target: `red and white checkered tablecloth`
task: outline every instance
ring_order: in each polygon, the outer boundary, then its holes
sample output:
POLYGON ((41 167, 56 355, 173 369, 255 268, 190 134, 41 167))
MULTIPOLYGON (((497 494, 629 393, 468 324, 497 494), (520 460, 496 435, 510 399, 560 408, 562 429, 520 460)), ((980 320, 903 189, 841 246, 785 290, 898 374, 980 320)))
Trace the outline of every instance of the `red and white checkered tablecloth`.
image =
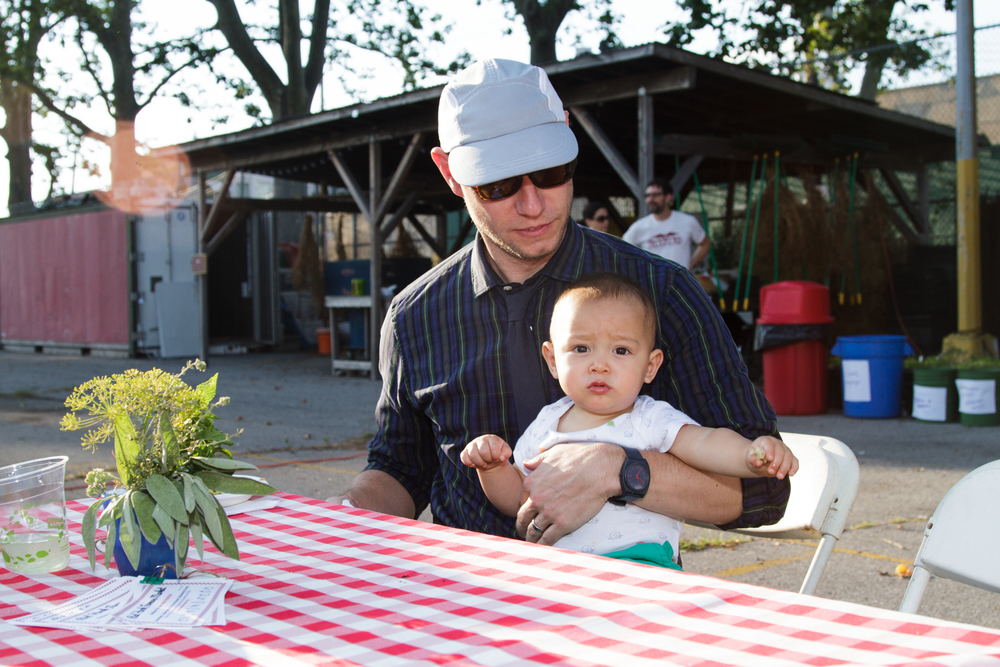
MULTIPOLYGON (((279 507, 231 517, 243 560, 234 562, 206 549, 206 562, 189 560, 191 566, 219 573, 235 581, 226 599, 227 625, 183 632, 162 631, 81 633, 0 623, 0 665, 216 665, 230 667, 241 665, 506 665, 545 664, 642 666, 647 665, 1000 665, 1000 632, 991 630, 564 551, 326 504, 321 501, 282 494, 279 507)), ((100 564, 92 575, 78 533, 84 505, 70 503, 74 534, 70 568, 55 574, 24 576, 5 571, 0 574, 0 620, 56 606, 115 575, 100 564)))

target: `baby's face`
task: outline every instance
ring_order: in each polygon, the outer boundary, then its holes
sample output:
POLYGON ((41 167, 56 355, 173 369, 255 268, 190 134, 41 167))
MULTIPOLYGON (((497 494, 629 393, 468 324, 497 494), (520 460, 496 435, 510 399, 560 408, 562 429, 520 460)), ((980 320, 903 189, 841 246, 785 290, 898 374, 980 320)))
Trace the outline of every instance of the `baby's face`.
POLYGON ((643 308, 630 300, 590 299, 571 296, 558 303, 552 317, 551 340, 543 348, 543 353, 554 377, 558 379, 563 390, 578 406, 592 413, 612 417, 630 410, 644 383, 653 380, 663 355, 653 348, 653 334, 643 308))

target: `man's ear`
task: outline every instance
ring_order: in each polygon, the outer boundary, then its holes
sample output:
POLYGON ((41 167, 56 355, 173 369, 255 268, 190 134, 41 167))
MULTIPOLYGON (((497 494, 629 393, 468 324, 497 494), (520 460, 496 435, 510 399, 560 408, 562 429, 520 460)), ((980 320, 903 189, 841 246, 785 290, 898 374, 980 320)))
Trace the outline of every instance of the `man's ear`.
POLYGON ((663 361, 663 354, 661 349, 654 349, 650 354, 646 375, 644 379, 644 383, 650 383, 655 377, 657 372, 663 361))
POLYGON ((554 378, 558 380, 558 372, 555 364, 554 347, 550 341, 543 342, 542 353, 550 372, 554 378))
POLYGON ((431 152, 431 156, 438 169, 453 193, 460 197, 463 196, 462 186, 458 184, 452 176, 449 165, 449 155, 440 147, 434 147, 431 152))

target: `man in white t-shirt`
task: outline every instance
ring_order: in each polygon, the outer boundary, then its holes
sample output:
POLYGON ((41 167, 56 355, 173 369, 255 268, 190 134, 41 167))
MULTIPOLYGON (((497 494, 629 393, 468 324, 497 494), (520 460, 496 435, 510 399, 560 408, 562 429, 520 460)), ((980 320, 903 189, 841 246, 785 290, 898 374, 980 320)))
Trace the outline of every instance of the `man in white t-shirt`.
POLYGON ((695 217, 679 211, 672 211, 671 207, 674 198, 672 186, 664 181, 655 179, 646 186, 646 203, 650 214, 634 222, 623 235, 624 240, 647 251, 673 261, 689 269, 699 264, 709 252, 711 242, 702 226, 695 217), (697 245, 693 255, 691 249, 692 243, 697 245))

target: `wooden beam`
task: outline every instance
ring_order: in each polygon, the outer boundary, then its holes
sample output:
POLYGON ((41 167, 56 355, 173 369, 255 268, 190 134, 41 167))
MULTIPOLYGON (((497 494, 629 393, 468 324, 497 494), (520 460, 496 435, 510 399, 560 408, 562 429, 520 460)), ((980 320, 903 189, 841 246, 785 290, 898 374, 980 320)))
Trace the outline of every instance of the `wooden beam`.
POLYGON ((571 114, 577 120, 597 146, 606 159, 636 199, 641 202, 644 198, 643 190, 636 175, 606 134, 586 110, 579 107, 570 107, 571 114))
POLYGON ((561 87, 558 92, 565 107, 580 106, 638 97, 643 89, 647 95, 693 89, 695 87, 696 71, 694 67, 680 66, 658 72, 645 73, 626 77, 605 80, 574 87, 561 87))
MULTIPOLYGON (((637 167, 638 177, 638 186, 644 189, 649 182, 655 177, 654 168, 655 151, 654 146, 654 121, 652 96, 644 88, 639 91, 637 99, 638 127, 638 163, 637 167)), ((639 203, 645 199, 638 199, 639 203)))
POLYGON ((204 225, 201 231, 203 242, 215 234, 216 220, 221 220, 222 215, 220 211, 221 206, 228 197, 228 191, 234 177, 236 171, 232 168, 228 168, 226 172, 222 188, 218 195, 215 198, 211 210, 204 222, 204 225))
POLYGON ((881 168, 878 170, 881 174, 893 195, 918 233, 923 231, 926 227, 926 223, 922 217, 918 206, 910 198, 893 170, 881 168))
MULTIPOLYGON (((895 209, 887 203, 886 210, 888 211, 890 221, 897 229, 909 242, 917 244, 920 242, 916 232, 896 213, 895 209)), ((867 193, 866 183, 861 169, 858 169, 856 177, 856 182, 859 188, 867 193)))
POLYGON ((211 255, 218 247, 233 231, 236 227, 246 219, 247 215, 247 211, 234 211, 217 232, 206 242, 204 251, 206 255, 211 255))
POLYGON ((382 140, 373 136, 369 140, 369 212, 373 214, 369 219, 371 252, 370 265, 369 292, 372 298, 372 305, 370 309, 369 336, 371 363, 369 378, 377 379, 378 357, 380 346, 380 330, 383 318, 381 291, 382 246, 380 228, 380 219, 374 217, 382 192, 382 140))
POLYGON ((412 191, 379 232, 380 240, 380 245, 385 243, 391 233, 402 221, 405 216, 411 211, 413 206, 417 199, 418 195, 417 191, 412 191))
POLYGON ((307 197, 300 199, 272 199, 234 198, 230 197, 223 204, 221 208, 224 212, 241 211, 247 212, 266 211, 328 212, 360 212, 354 200, 331 197, 307 197))
MULTIPOLYGON (((428 232, 424 226, 412 213, 407 213, 406 218, 411 224, 421 237, 431 248, 439 258, 444 258, 446 249, 428 232)), ((434 217, 437 221, 437 216, 434 217)))
POLYGON ((371 220, 371 212, 363 192, 349 168, 336 151, 330 151, 328 155, 330 159, 351 195, 360 212, 367 220, 371 220))
POLYGON ((751 160, 753 156, 751 151, 739 146, 729 138, 703 135, 666 134, 661 136, 655 143, 656 154, 679 155, 685 155, 700 154, 708 157, 722 159, 751 160))
POLYGON ((675 200, 679 202, 678 195, 690 179, 693 173, 704 159, 704 155, 691 155, 683 162, 680 168, 670 180, 670 184, 673 188, 675 195, 675 200))
POLYGON ((375 210, 374 216, 375 220, 380 220, 384 217, 403 182, 408 175, 423 143, 425 133, 419 132, 414 134, 381 199, 375 210))

